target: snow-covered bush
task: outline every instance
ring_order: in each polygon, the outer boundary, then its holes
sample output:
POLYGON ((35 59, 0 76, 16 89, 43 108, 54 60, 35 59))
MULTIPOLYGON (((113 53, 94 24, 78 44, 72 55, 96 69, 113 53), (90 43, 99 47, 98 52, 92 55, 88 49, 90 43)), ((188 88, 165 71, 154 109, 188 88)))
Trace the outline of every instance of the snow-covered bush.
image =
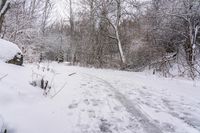
POLYGON ((21 51, 17 45, 11 42, 1 39, 0 40, 0 60, 4 62, 10 63, 18 65, 22 65, 23 63, 23 55, 21 51))
POLYGON ((32 69, 32 80, 30 84, 36 87, 39 87, 44 90, 44 95, 47 95, 51 89, 52 87, 53 81, 55 74, 54 70, 47 64, 48 65, 41 64, 37 64, 37 66, 32 69))

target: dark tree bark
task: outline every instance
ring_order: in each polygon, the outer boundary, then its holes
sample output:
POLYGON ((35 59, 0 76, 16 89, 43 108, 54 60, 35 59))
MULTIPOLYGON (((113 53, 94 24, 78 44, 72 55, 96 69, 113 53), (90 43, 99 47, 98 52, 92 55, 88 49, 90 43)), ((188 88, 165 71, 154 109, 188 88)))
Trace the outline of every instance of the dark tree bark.
POLYGON ((10 2, 9 2, 6 0, 2 0, 2 2, 0 4, 1 4, 0 7, 0 32, 2 32, 2 28, 5 16, 6 12, 9 10, 10 6, 10 2))

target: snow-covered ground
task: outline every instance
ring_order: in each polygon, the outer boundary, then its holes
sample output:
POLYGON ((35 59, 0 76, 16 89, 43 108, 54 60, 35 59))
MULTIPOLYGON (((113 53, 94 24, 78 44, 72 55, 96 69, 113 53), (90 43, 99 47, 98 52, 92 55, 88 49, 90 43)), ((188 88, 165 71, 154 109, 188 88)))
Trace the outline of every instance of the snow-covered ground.
POLYGON ((45 75, 49 80, 52 87, 45 97, 44 91, 38 87, 33 87, 30 84, 35 77, 35 70, 37 74, 38 65, 29 64, 22 67, 7 64, 0 62, 0 125, 8 129, 8 133, 200 133, 200 82, 196 82, 184 79, 168 79, 151 75, 147 75, 143 73, 124 72, 120 71, 93 69, 69 66, 63 64, 51 63, 48 72, 40 66, 46 72, 38 72, 45 75))

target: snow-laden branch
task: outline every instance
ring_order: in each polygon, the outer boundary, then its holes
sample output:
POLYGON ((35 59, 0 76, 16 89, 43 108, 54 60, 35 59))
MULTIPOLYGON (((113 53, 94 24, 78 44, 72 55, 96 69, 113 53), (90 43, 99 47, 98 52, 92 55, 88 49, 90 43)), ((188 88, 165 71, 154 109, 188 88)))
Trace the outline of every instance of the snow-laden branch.
POLYGON ((164 13, 165 15, 177 17, 183 19, 187 22, 189 23, 189 19, 184 15, 171 13, 164 13))
POLYGON ((1 77, 0 76, 0 81, 9 75, 7 74, 5 75, 1 77))

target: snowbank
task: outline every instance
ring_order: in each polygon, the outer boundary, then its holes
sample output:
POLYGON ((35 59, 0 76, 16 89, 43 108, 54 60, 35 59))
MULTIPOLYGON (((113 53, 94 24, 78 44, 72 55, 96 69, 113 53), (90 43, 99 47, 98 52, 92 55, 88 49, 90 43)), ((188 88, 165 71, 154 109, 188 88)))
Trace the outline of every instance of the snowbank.
POLYGON ((16 44, 13 43, 2 39, 0 39, 0 60, 4 62, 8 61, 14 58, 14 56, 18 53, 22 53, 21 51, 16 44))

